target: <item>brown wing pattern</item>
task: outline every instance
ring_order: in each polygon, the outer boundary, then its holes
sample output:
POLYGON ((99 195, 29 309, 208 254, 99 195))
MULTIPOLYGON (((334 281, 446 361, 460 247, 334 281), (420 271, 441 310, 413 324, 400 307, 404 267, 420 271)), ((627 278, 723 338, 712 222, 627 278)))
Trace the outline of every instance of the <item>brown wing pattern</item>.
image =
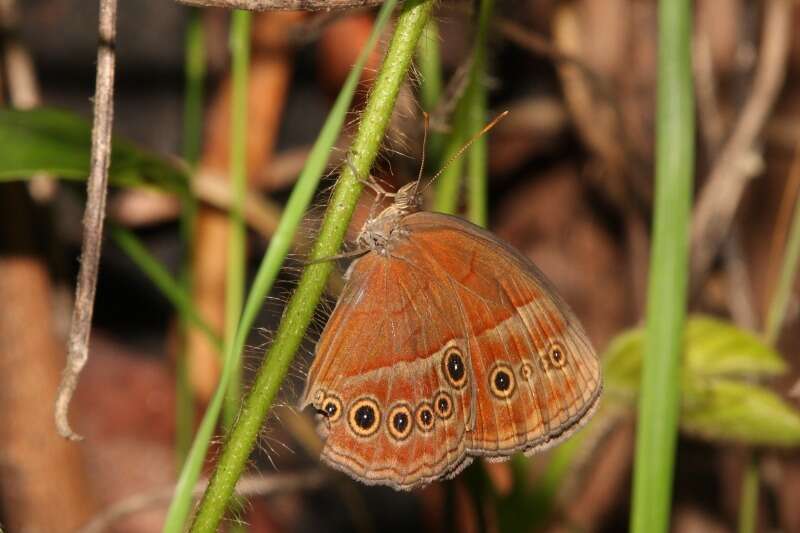
POLYGON ((538 269, 528 260, 490 234, 459 218, 434 213, 420 212, 407 217, 403 224, 412 232, 410 238, 437 277, 447 281, 469 317, 470 363, 474 373, 477 389, 475 430, 470 433, 469 454, 501 458, 519 450, 534 452, 558 442, 573 432, 594 407, 601 391, 599 362, 589 341, 577 320, 538 269))
POLYGON ((324 415, 321 427, 327 438, 321 457, 330 464, 368 483, 381 483, 405 490, 459 472, 475 455, 501 459, 516 451, 532 452, 555 444, 576 429, 593 408, 601 390, 600 373, 595 353, 576 319, 534 265, 490 234, 458 218, 420 211, 404 218, 399 229, 408 234, 393 241, 388 257, 372 252, 353 263, 345 289, 319 341, 302 404, 312 404, 324 415))
MULTIPOLYGON (((467 388, 454 388, 442 378, 442 360, 447 350, 466 346, 463 321, 441 321, 441 317, 460 317, 456 303, 438 290, 437 281, 401 259, 383 257, 372 253, 354 262, 345 288, 318 343, 303 401, 326 413, 322 425, 327 440, 321 456, 328 463, 369 483, 380 483, 407 489, 458 471, 469 462, 465 432, 470 421, 472 392, 467 388), (366 416, 371 408, 374 427, 362 427, 351 416, 360 408, 367 408, 360 413, 366 416), (392 415, 407 413, 409 432, 392 426, 392 415), (326 412, 332 404, 337 412, 332 416, 326 412)), ((370 415, 360 420, 367 426, 370 415)))

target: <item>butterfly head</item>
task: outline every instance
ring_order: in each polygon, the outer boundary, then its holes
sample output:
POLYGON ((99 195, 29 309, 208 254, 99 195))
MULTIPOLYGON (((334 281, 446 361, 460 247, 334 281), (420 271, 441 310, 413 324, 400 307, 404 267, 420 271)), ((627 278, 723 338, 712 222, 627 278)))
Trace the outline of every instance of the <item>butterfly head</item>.
POLYGON ((366 221, 357 240, 360 246, 365 247, 382 255, 388 255, 393 240, 405 236, 401 223, 402 219, 408 215, 421 210, 422 206, 422 196, 419 191, 419 182, 415 181, 402 186, 393 196, 395 201, 376 216, 366 221))

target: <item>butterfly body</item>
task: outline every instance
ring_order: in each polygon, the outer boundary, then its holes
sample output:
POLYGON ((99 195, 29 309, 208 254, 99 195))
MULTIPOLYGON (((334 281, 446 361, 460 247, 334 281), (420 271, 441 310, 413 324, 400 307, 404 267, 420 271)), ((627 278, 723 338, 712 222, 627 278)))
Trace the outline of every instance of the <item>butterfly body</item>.
POLYGON ((581 325, 537 268, 526 258, 488 232, 457 217, 419 210, 419 196, 407 186, 397 193, 394 204, 366 223, 357 241, 369 251, 349 266, 345 288, 318 342, 302 405, 312 404, 322 416, 321 431, 327 440, 321 456, 327 463, 366 483, 388 485, 398 489, 412 489, 434 480, 454 476, 476 457, 501 460, 520 450, 529 454, 560 442, 581 425, 593 411, 601 390, 599 364, 581 325))

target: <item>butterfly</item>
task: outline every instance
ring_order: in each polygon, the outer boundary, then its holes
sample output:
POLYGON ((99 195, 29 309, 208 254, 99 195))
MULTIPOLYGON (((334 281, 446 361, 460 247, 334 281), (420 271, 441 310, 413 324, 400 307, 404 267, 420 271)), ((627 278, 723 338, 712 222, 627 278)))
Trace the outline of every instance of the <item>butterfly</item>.
POLYGON ((346 271, 344 288, 318 342, 300 406, 312 405, 322 418, 318 429, 326 441, 320 459, 362 482, 409 490, 436 480, 454 477, 477 457, 502 461, 517 452, 532 454, 562 442, 587 421, 596 408, 602 387, 598 358, 579 321, 534 263, 493 234, 458 217, 423 210, 418 180, 399 188, 391 205, 365 223, 356 241, 364 252, 346 271))

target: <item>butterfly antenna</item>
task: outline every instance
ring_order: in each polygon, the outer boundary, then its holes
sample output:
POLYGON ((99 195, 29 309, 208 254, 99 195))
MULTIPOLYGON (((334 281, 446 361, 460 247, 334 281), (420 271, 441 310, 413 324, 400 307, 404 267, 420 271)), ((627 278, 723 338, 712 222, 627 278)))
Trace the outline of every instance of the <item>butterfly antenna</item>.
POLYGON ((420 183, 422 179, 424 169, 426 150, 427 140, 429 125, 429 114, 423 110, 424 126, 423 131, 422 150, 420 160, 420 166, 418 176, 414 190, 414 196, 418 193, 420 183))
POLYGON ((492 120, 479 131, 472 136, 457 152, 450 157, 434 176, 430 179, 429 184, 433 183, 451 164, 461 157, 466 150, 477 140, 493 128, 510 113, 506 110, 501 113, 492 120))

